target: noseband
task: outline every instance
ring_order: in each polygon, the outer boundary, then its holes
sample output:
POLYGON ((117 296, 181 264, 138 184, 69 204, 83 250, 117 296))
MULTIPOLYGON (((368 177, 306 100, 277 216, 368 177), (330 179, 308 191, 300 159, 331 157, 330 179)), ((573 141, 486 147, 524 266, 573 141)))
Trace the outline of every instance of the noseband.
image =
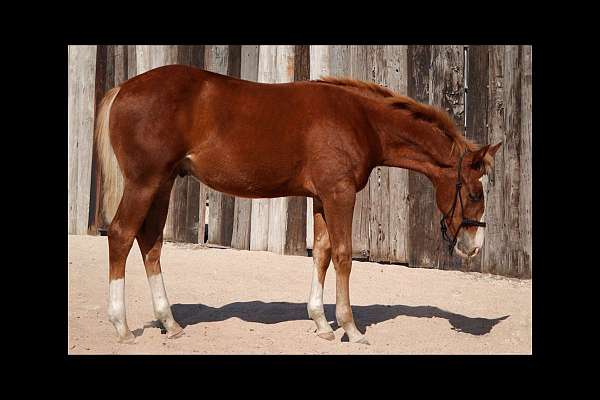
POLYGON ((473 226, 482 227, 486 227, 486 223, 465 218, 464 215, 463 203, 460 189, 462 188, 461 175, 461 166, 465 153, 460 158, 457 168, 457 173, 456 192, 452 206, 448 213, 443 215, 440 222, 441 226, 441 231, 443 239, 449 243, 449 254, 451 255, 456 244, 460 230, 463 227, 473 226), (456 207, 457 199, 459 200, 460 204, 462 221, 457 230, 453 238, 450 238, 448 228, 445 221, 448 216, 450 217, 450 221, 452 221, 456 207))

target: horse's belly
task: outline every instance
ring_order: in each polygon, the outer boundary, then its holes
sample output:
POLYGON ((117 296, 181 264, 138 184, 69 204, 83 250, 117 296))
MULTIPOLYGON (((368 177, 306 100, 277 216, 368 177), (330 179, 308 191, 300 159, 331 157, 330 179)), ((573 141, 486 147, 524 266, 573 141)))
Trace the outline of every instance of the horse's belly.
POLYGON ((309 195, 301 177, 301 168, 288 162, 277 162, 277 158, 269 157, 258 158, 250 157, 235 157, 230 154, 215 151, 210 154, 204 153, 195 153, 188 155, 185 169, 203 183, 218 191, 241 197, 258 198, 276 197, 294 195, 309 195))

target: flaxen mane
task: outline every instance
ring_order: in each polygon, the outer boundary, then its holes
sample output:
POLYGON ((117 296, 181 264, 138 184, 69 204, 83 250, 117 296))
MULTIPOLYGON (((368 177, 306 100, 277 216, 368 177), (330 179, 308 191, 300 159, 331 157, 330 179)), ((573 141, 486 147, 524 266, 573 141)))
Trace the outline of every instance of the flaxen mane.
MULTIPOLYGON (((460 153, 462 153, 466 150, 471 151, 476 151, 482 147, 466 138, 458 129, 454 121, 450 115, 442 109, 437 107, 420 103, 409 97, 396 94, 389 89, 374 83, 346 78, 324 77, 316 81, 345 87, 371 97, 381 98, 391 109, 400 109, 406 111, 414 118, 433 124, 451 139, 460 153)), ((484 159, 484 163, 487 169, 492 166, 493 158, 488 155, 484 159)))

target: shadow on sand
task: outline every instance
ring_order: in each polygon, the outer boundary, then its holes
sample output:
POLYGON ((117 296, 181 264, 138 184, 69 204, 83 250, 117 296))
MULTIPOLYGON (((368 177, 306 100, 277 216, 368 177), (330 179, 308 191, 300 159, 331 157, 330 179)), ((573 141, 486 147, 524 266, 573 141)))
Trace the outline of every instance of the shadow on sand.
MULTIPOLYGON (((236 302, 217 308, 212 307, 201 304, 175 304, 171 306, 175 318, 183 328, 187 326, 205 322, 214 322, 236 317, 246 321, 267 324, 273 324, 288 321, 309 320, 305 303, 273 302, 251 301, 247 302, 236 302)), ((352 306, 354 317, 358 327, 364 333, 365 327, 403 316, 422 318, 442 318, 448 320, 453 330, 473 335, 483 335, 489 333, 496 324, 509 317, 508 315, 494 319, 474 318, 449 312, 433 306, 382 305, 377 304, 365 306, 352 306)), ((328 321, 335 321, 335 305, 327 303, 324 307, 326 316, 328 321)), ((338 327, 337 324, 333 322, 332 327, 335 331, 338 327)))

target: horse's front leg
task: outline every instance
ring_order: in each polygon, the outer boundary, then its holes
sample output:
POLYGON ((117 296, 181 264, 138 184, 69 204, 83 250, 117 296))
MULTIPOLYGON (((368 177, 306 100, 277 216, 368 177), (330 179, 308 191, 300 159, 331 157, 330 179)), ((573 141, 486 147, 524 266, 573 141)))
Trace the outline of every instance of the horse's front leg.
POLYGON ((325 316, 323 304, 323 291, 325 276, 331 260, 331 244, 325 221, 322 203, 318 198, 313 198, 314 231, 313 256, 313 274, 309 299, 307 305, 307 310, 310 318, 313 319, 317 327, 317 336, 324 339, 331 340, 335 340, 335 335, 325 316))
POLYGON ((352 264, 352 222, 356 191, 352 184, 340 182, 332 191, 322 198, 328 231, 332 246, 332 258, 336 274, 336 317, 338 324, 343 328, 351 342, 368 344, 367 340, 358 329, 355 324, 351 307, 349 293, 349 281, 352 264))

